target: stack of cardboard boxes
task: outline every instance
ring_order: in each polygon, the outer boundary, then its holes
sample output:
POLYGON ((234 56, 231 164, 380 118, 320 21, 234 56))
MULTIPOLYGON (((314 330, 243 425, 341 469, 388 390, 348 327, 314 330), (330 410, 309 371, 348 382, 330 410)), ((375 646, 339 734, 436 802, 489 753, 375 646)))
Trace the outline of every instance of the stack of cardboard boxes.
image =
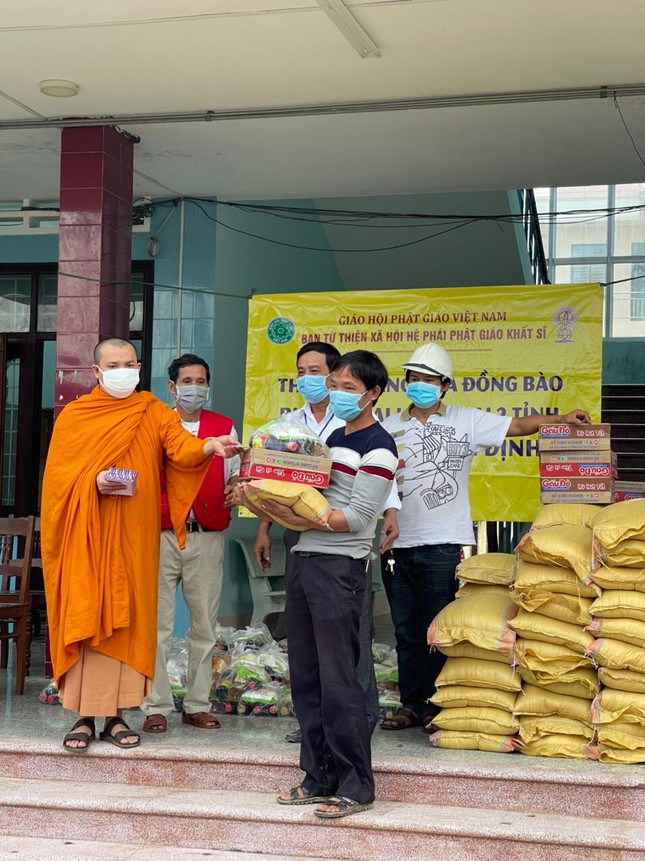
POLYGON ((616 455, 610 448, 610 424, 592 424, 579 426, 554 422, 540 426, 539 433, 540 502, 545 503, 571 503, 608 504, 614 502, 615 482, 617 474, 616 455))

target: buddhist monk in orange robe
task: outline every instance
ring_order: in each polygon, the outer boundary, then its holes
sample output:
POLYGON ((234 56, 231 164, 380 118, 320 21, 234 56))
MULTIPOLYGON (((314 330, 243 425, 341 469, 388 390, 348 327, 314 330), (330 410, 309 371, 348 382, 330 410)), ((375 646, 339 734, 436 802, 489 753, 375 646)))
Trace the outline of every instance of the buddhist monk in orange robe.
POLYGON ((94 718, 98 715, 107 717, 101 738, 123 748, 136 747, 141 739, 122 719, 121 709, 139 706, 150 687, 155 668, 158 566, 160 531, 160 472, 164 462, 173 526, 181 548, 185 546, 185 521, 213 455, 232 456, 240 448, 233 436, 199 440, 183 429, 178 415, 149 392, 136 392, 140 367, 134 346, 123 339, 107 339, 96 346, 93 369, 99 385, 90 393, 67 405, 56 421, 45 468, 41 512, 41 543, 53 667, 63 706, 81 716, 62 744, 75 754, 86 751, 95 735, 94 718), (120 481, 109 481, 105 474, 111 467, 137 471, 134 495, 120 495, 127 485, 120 481))

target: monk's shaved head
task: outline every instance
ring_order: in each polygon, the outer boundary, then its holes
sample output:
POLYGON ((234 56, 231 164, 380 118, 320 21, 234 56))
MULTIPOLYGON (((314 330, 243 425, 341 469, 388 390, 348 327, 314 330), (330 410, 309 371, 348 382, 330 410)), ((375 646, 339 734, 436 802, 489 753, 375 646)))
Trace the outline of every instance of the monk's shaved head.
POLYGON ((135 360, 137 357, 137 353, 135 345, 130 341, 126 339, 116 338, 108 338, 99 342, 94 349, 94 362, 96 365, 100 365, 103 348, 107 346, 122 349, 127 347, 131 347, 135 355, 135 360))

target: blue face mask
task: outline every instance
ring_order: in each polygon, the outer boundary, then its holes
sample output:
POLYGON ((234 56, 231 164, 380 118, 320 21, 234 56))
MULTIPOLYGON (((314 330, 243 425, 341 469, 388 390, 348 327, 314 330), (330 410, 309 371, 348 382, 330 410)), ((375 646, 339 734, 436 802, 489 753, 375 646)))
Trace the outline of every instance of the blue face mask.
POLYGON ((441 392, 440 386, 418 381, 408 384, 407 391, 408 396, 414 405, 421 409, 427 409, 435 405, 440 398, 441 392))
POLYGON ((363 407, 359 407, 359 402, 366 392, 358 394, 354 393, 339 391, 330 391, 330 408, 334 415, 341 420, 348 422, 358 417, 363 410, 368 406, 370 402, 363 407))
POLYGON ((312 404, 317 404, 324 400, 329 394, 326 384, 326 377, 318 375, 305 375, 297 378, 296 387, 299 394, 308 402, 312 404))

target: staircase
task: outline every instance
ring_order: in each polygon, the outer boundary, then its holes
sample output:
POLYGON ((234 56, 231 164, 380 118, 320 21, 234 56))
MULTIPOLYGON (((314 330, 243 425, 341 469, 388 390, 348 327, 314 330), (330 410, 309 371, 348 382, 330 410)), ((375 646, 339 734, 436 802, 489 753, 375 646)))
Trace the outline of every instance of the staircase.
POLYGON ((392 755, 374 757, 378 799, 373 810, 333 822, 317 820, 310 807, 279 806, 274 800, 278 791, 300 782, 296 751, 279 743, 285 729, 276 721, 276 744, 250 750, 226 745, 227 724, 241 719, 230 716, 209 745, 147 744, 126 754, 96 742, 86 756, 67 755, 57 740, 18 738, 0 740, 0 859, 85 859, 158 861, 200 858, 229 859, 354 859, 358 861, 426 861, 498 861, 502 857, 551 861, 642 861, 645 856, 645 773, 641 767, 432 749, 420 736, 416 758, 401 756, 397 750, 408 746, 394 735, 376 740, 376 748, 392 750, 392 755))
POLYGON ((602 421, 611 424, 611 447, 618 455, 618 478, 622 481, 634 481, 645 482, 645 384, 610 384, 602 386, 602 421))

